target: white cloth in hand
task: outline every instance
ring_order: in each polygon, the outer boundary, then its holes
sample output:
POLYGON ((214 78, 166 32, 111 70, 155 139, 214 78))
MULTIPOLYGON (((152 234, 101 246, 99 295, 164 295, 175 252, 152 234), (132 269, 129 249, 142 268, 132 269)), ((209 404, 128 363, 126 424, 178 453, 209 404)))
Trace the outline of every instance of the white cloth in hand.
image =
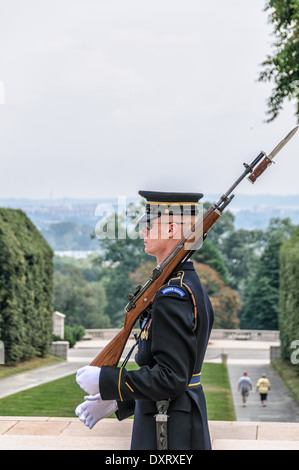
POLYGON ((100 392, 99 387, 99 381, 101 369, 96 366, 84 366, 77 371, 76 377, 76 381, 81 388, 86 392, 91 395, 95 395, 100 392))
POLYGON ((84 396, 85 401, 76 407, 75 413, 84 424, 91 429, 100 420, 108 416, 117 410, 118 406, 116 400, 102 400, 99 394, 92 396, 84 396))

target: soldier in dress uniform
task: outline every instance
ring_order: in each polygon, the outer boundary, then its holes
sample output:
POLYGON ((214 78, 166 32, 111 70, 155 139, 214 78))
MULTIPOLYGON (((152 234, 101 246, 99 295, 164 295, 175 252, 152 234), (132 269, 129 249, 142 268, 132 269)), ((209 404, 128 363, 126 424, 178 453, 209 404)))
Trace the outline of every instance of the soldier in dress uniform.
MULTIPOLYGON (((166 440, 168 450, 209 450, 211 446, 204 393, 201 384, 201 370, 213 322, 213 311, 209 298, 196 273, 192 262, 188 259, 173 274, 167 283, 158 290, 151 307, 140 321, 141 333, 135 358, 136 362, 140 366, 138 370, 127 371, 124 367, 102 367, 86 366, 77 371, 77 382, 90 396, 85 398, 85 402, 77 407, 76 413, 87 426, 91 427, 100 419, 115 411, 118 419, 122 420, 134 414, 134 420, 131 444, 131 450, 159 450, 159 426, 154 418, 164 413, 167 420, 167 435, 161 437, 166 440)), ((202 195, 198 193, 168 193, 140 191, 140 195, 147 199, 146 210, 140 221, 145 224, 140 233, 144 240, 145 252, 156 257, 158 263, 162 261, 182 237, 185 221, 194 223, 198 208, 198 202, 202 195)))

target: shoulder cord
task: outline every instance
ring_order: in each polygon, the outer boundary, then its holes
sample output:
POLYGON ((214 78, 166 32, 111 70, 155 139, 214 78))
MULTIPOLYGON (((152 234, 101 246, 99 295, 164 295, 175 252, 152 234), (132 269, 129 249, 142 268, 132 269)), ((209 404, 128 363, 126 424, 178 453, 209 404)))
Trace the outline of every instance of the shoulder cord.
POLYGON ((189 293, 192 301, 193 302, 194 314, 194 324, 192 329, 193 333, 196 329, 197 325, 197 308, 195 299, 193 294, 189 286, 184 283, 182 284, 185 286, 189 293))

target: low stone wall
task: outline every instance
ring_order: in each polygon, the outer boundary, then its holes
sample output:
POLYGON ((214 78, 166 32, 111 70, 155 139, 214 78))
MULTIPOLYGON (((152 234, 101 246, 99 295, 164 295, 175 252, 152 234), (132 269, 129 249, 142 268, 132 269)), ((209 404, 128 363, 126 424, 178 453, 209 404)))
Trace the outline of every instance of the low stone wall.
POLYGON ((66 360, 67 360, 69 347, 69 342, 67 341, 53 341, 50 348, 50 354, 60 357, 66 360))
POLYGON ((219 339, 234 340, 242 340, 263 341, 279 341, 279 331, 273 330, 253 330, 231 329, 213 329, 211 333, 210 339, 215 340, 219 339))

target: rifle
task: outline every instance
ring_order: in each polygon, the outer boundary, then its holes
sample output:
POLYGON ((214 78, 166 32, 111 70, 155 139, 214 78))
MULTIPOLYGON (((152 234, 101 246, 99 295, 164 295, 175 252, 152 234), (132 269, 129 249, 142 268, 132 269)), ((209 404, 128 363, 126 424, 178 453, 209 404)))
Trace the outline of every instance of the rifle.
POLYGON ((117 366, 128 339, 135 324, 138 318, 142 316, 150 306, 157 292, 169 279, 174 271, 177 270, 179 265, 187 260, 201 245, 207 236, 210 230, 221 216, 224 210, 230 203, 234 197, 233 191, 248 174, 248 179, 253 185, 256 180, 273 162, 273 158, 286 144, 293 136, 298 129, 298 125, 278 144, 268 156, 263 150, 250 164, 243 163, 245 169, 241 175, 229 189, 226 193, 222 195, 218 202, 205 211, 202 217, 198 219, 187 233, 176 245, 164 259, 164 260, 155 267, 150 276, 143 286, 139 284, 133 293, 128 295, 129 301, 125 308, 125 318, 124 325, 118 333, 93 360, 90 365, 100 367, 104 365, 109 366, 117 366))

